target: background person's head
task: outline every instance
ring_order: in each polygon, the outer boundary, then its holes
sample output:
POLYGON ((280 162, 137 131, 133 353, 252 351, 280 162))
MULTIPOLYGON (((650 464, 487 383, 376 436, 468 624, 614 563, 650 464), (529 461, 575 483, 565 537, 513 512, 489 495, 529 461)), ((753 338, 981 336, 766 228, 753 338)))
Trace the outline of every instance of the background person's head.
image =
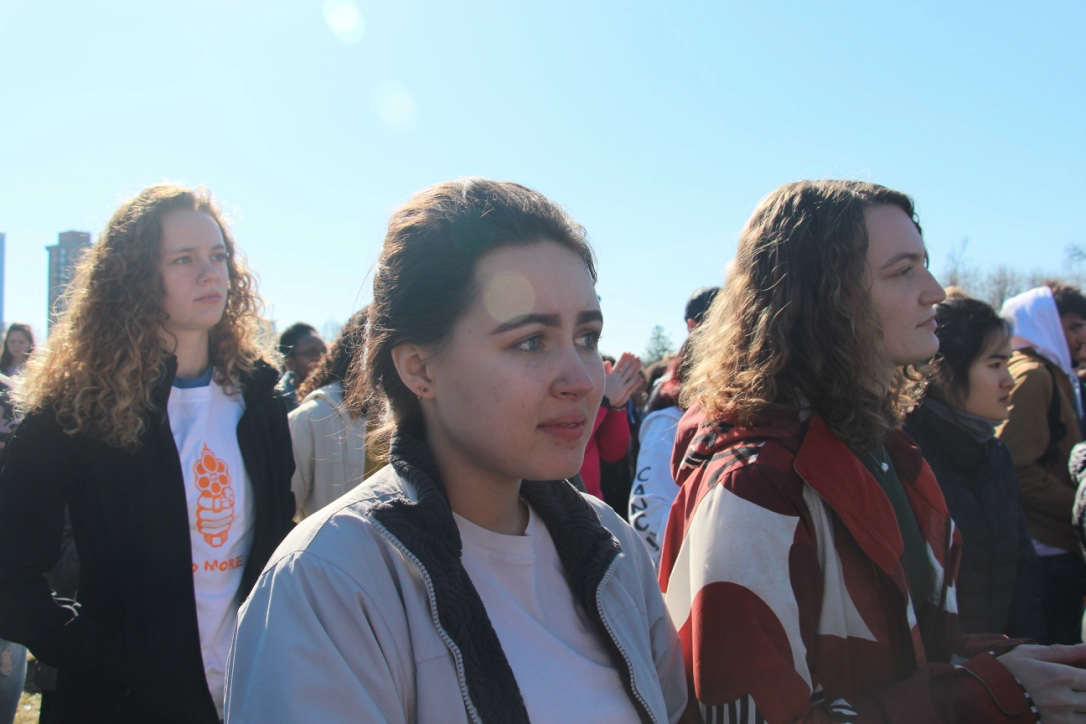
POLYGON ((278 349, 283 358, 285 368, 294 374, 296 384, 303 382, 316 367, 327 350, 325 344, 314 327, 304 322, 298 322, 288 327, 280 336, 278 342, 278 349))
POLYGON ((7 329, 4 338, 3 349, 0 353, 0 371, 11 369, 15 366, 23 364, 34 349, 34 339, 31 327, 27 324, 21 323, 13 323, 7 329))
POLYGON ((687 325, 688 332, 691 331, 702 322, 705 314, 720 290, 720 287, 713 286, 711 287, 704 287, 693 292, 687 302, 684 313, 684 319, 687 325))
MULTIPOLYGON (((591 306, 599 317, 594 287, 596 276, 594 259, 582 228, 545 196, 515 183, 464 179, 435 185, 419 193, 393 214, 377 265, 363 368, 365 386, 351 385, 351 404, 358 407, 368 397, 387 404, 391 423, 426 431, 421 397, 432 398, 435 391, 429 383, 405 385, 402 360, 397 368, 396 349, 408 345, 421 351, 419 356, 440 360, 459 344, 454 335, 489 308, 494 333, 482 336, 479 347, 484 356, 494 341, 515 332, 498 330, 510 308, 532 315, 543 301, 552 300, 555 290, 577 283, 568 292, 591 298, 566 301, 591 306), (544 272, 558 274, 558 268, 573 279, 550 279, 544 272)), ((536 325, 539 329, 509 348, 523 354, 526 365, 550 343, 548 327, 536 325)), ((594 344, 593 335, 598 336, 599 319, 590 319, 580 344, 594 344)), ((598 369, 602 390, 602 364, 594 348, 588 351, 589 363, 598 369)), ((457 396, 448 392, 430 405, 433 410, 457 396)), ((479 358, 481 366, 489 361, 485 356, 479 358)))
POLYGON ((936 306, 937 335, 939 339, 939 350, 931 365, 933 383, 927 392, 946 405, 976 416, 993 420, 1004 420, 1008 414, 1009 394, 1014 382, 1007 368, 1012 331, 1010 323, 999 315, 989 304, 965 296, 957 295, 936 306))
POLYGON ((1070 354, 1072 366, 1086 360, 1086 298, 1079 288, 1056 281, 1049 281, 1044 284, 1051 289, 1070 354))
POLYGON ((745 426, 763 423, 777 411, 798 411, 809 407, 823 417, 839 438, 859 450, 878 444, 920 394, 920 375, 910 368, 936 352, 931 306, 945 297, 926 268, 926 257, 911 198, 899 192, 863 181, 799 181, 781 187, 762 200, 741 234, 736 257, 730 265, 727 282, 692 338, 694 359, 683 397, 685 404, 699 403, 710 419, 730 418, 745 426))
POLYGON ((151 385, 163 376, 170 351, 170 317, 164 305, 166 293, 162 271, 163 223, 169 216, 195 212, 215 222, 223 240, 226 299, 207 333, 210 359, 220 383, 231 386, 264 355, 258 341, 259 314, 262 304, 255 290, 255 280, 245 268, 221 212, 207 191, 160 183, 146 188, 118 208, 97 241, 83 256, 67 293, 67 308, 54 328, 45 353, 31 358, 24 398, 29 408, 56 403, 67 429, 82 430, 119 447, 134 448, 145 425, 142 417, 151 404, 151 385))
POLYGON ((360 358, 363 350, 368 316, 368 305, 355 313, 341 329, 340 333, 332 342, 327 352, 301 385, 297 389, 297 397, 300 403, 310 392, 335 382, 343 382, 352 374, 352 367, 356 367, 361 371, 360 358))

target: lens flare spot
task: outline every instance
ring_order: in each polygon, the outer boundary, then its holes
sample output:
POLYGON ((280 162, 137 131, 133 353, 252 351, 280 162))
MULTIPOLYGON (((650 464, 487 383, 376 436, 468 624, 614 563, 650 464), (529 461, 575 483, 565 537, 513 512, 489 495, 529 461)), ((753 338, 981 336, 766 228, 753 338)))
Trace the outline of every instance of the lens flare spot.
POLYGON ((324 20, 339 40, 345 43, 356 43, 362 39, 365 28, 363 20, 357 6, 353 0, 325 0, 323 7, 324 20))
POLYGON ((534 307, 535 301, 535 294, 534 289, 526 277, 518 273, 510 271, 497 272, 488 282, 483 297, 486 308, 493 317, 502 323, 530 313, 534 307))
POLYGON ((415 102, 409 91, 403 86, 397 83, 386 83, 377 88, 375 95, 375 101, 378 113, 383 122, 390 128, 397 130, 406 130, 413 124, 416 112, 415 102))

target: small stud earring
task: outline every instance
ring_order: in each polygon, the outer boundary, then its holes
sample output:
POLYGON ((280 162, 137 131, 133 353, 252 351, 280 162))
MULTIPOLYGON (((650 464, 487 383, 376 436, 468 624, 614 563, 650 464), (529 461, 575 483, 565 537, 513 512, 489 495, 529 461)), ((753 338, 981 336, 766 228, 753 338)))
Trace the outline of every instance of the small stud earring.
POLYGON ((428 388, 424 386, 420 386, 417 391, 417 396, 420 400, 423 394, 428 393, 428 388))

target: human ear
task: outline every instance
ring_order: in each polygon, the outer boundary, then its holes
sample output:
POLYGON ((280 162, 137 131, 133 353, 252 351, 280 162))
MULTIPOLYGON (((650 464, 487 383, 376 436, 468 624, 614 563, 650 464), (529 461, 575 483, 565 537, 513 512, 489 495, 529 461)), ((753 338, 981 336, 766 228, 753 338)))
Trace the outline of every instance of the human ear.
POLYGON ((432 396, 433 392, 433 382, 427 368, 427 363, 430 357, 429 349, 421 345, 405 342, 394 347, 391 352, 392 361, 400 378, 404 385, 421 399, 432 396))

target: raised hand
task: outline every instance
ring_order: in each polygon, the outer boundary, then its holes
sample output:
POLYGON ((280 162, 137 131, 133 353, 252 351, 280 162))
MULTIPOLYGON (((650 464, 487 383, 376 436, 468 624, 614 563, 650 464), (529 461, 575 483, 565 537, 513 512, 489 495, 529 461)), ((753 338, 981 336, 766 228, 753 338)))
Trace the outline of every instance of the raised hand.
POLYGON ((613 367, 609 364, 605 364, 606 375, 604 393, 612 407, 620 407, 626 404, 630 396, 642 382, 640 371, 642 366, 639 357, 630 353, 624 352, 613 367))

